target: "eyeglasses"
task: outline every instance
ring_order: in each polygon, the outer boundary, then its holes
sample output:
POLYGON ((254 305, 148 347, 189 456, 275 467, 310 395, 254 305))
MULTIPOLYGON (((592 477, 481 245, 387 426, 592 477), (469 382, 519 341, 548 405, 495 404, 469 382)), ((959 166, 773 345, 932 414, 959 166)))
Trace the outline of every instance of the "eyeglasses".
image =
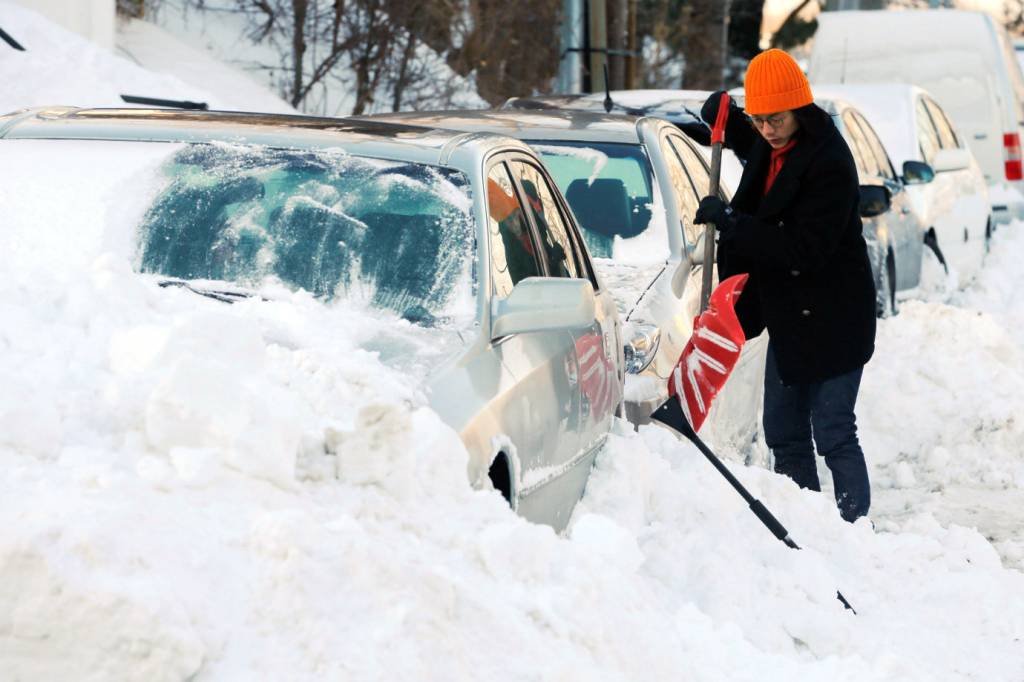
POLYGON ((786 122, 788 117, 785 112, 783 113, 766 117, 762 116, 749 116, 750 124, 756 129, 760 130, 766 123, 772 129, 778 129, 786 122))

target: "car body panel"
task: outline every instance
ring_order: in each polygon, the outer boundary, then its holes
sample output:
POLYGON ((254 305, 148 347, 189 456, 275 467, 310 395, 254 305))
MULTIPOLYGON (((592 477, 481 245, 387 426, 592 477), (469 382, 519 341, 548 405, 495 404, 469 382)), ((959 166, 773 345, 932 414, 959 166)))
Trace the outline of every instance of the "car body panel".
POLYGON ((984 12, 953 10, 888 12, 848 11, 822 13, 807 70, 813 87, 818 83, 880 83, 899 82, 918 85, 931 93, 956 125, 976 157, 989 185, 992 213, 1000 223, 1024 215, 1024 181, 1005 179, 1003 135, 1024 133, 1024 78, 1002 27, 984 12), (861 40, 863 35, 873 35, 872 41, 861 40))
MULTIPOLYGON (((699 309, 702 266, 692 264, 687 257, 702 248, 703 226, 693 225, 692 218, 701 195, 699 189, 692 186, 686 199, 680 199, 669 168, 672 154, 687 153, 684 183, 693 182, 706 191, 709 172, 706 157, 695 143, 680 132, 676 126, 659 118, 612 115, 598 112, 543 109, 507 110, 415 112, 372 116, 365 120, 391 120, 406 124, 448 128, 453 130, 500 132, 542 147, 551 143, 628 143, 642 145, 651 166, 653 180, 664 205, 667 241, 664 260, 644 266, 603 259, 597 262, 602 272, 612 275, 604 279, 623 284, 616 295, 627 324, 644 323, 656 325, 661 331, 661 341, 653 362, 641 373, 626 376, 626 416, 635 423, 647 423, 650 414, 667 398, 667 380, 692 332, 693 321, 699 309), (683 292, 672 291, 672 278, 678 267, 686 270, 683 292), (668 142, 686 146, 678 153, 668 142)), ((763 355, 742 365, 729 384, 736 387, 732 407, 727 410, 734 442, 749 444, 756 430, 763 355)))
POLYGON ((932 164, 936 149, 947 148, 964 149, 970 156, 968 168, 936 172, 932 182, 905 185, 911 207, 925 230, 934 229, 941 252, 964 284, 977 273, 982 264, 991 214, 987 183, 975 157, 939 106, 926 91, 916 86, 901 84, 872 84, 868 85, 815 85, 815 92, 844 98, 859 109, 871 123, 881 138, 899 174, 905 161, 916 161, 932 164), (931 116, 942 116, 947 126, 945 135, 940 136, 931 116), (952 133, 954 147, 947 147, 949 134, 952 133), (922 138, 930 147, 925 154, 922 138))
MULTIPOLYGON (((488 471, 496 454, 506 455, 513 475, 512 504, 525 518, 564 529, 574 505, 582 494, 591 463, 604 442, 622 398, 622 361, 618 312, 611 295, 594 285, 595 315, 585 328, 512 334, 496 340, 490 336, 494 302, 489 261, 492 246, 488 226, 487 167, 514 159, 531 162, 553 194, 576 249, 581 241, 563 198, 530 148, 517 140, 491 135, 470 135, 390 124, 304 117, 207 112, 198 113, 145 110, 84 110, 51 107, 0 119, 0 140, 76 140, 196 143, 221 142, 282 148, 340 150, 350 155, 441 166, 461 171, 470 182, 471 212, 476 232, 476 319, 471 328, 458 332, 462 342, 425 377, 429 404, 461 437, 469 452, 468 475, 474 486, 489 487, 488 471)), ((588 258, 584 274, 598 284, 588 258)), ((532 227, 535 219, 524 210, 532 227)))

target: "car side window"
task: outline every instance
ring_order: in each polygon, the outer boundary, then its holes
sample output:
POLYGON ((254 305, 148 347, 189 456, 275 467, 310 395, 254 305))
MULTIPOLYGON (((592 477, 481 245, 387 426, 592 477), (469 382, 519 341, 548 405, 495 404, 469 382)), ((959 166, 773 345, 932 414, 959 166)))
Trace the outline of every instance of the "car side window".
POLYGON ((943 114, 935 102, 929 99, 924 99, 925 106, 931 118, 933 124, 937 132, 940 148, 945 149, 954 149, 958 148, 956 137, 943 114))
POLYGON ((687 142, 680 137, 671 134, 668 138, 671 145, 680 158, 693 184, 699 199, 710 194, 710 176, 707 168, 703 161, 687 142))
POLYGON ((920 149, 925 162, 931 164, 935 154, 939 148, 939 139, 930 116, 922 99, 918 98, 915 105, 916 111, 918 140, 920 149))
POLYGON ((700 198, 682 162, 664 137, 662 151, 668 167, 670 181, 683 225, 686 242, 690 244, 696 244, 704 227, 695 224, 694 219, 700 198))
POLYGON ((880 171, 881 176, 889 180, 896 180, 896 174, 886 150, 877 134, 866 119, 858 113, 855 117, 859 124, 864 137, 866 139, 880 171))
POLYGON ((934 112, 938 118, 942 120, 949 131, 955 144, 956 148, 960 148, 964 147, 962 139, 956 130, 956 128, 945 113, 938 104, 933 101, 934 107, 934 112))
POLYGON ((547 262, 550 276, 576 278, 581 276, 582 270, 577 260, 565 222, 559 210, 556 199, 543 174, 536 166, 523 161, 512 161, 510 165, 522 188, 525 202, 533 217, 540 239, 543 255, 547 262))
POLYGON ((851 111, 847 110, 842 116, 843 122, 846 129, 850 148, 859 169, 864 176, 875 176, 879 175, 877 165, 860 128, 851 111))
POLYGON ((488 219, 492 277, 494 294, 500 297, 508 296, 515 285, 524 278, 543 275, 537 255, 537 248, 524 211, 507 168, 503 163, 498 163, 488 172, 487 185, 488 219))

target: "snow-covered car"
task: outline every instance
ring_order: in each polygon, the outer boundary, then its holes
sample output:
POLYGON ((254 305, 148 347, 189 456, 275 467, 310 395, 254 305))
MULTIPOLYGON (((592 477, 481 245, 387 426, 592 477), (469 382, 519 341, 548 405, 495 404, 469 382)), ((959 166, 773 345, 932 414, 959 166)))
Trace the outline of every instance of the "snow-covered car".
POLYGON ((895 166, 900 171, 912 209, 925 230, 924 239, 947 265, 955 270, 962 284, 974 276, 981 267, 992 225, 987 183, 974 155, 937 102, 924 90, 911 84, 816 85, 813 90, 817 96, 842 98, 855 106, 873 126, 895 166))
MULTIPOLYGON (((695 144, 670 123, 661 119, 563 110, 535 111, 489 110, 400 113, 367 118, 472 132, 495 132, 526 141, 538 152, 574 212, 599 270, 615 295, 626 320, 626 415, 633 423, 644 423, 667 396, 667 380, 692 332, 692 323, 698 311, 701 285, 704 226, 692 222, 699 200, 709 192, 709 167, 695 144)), ((729 384, 735 386, 736 400, 719 400, 709 420, 719 437, 748 444, 756 427, 757 394, 760 381, 757 362, 738 365, 729 384)))
MULTIPOLYGON (((523 517, 560 528, 566 525, 622 401, 622 348, 616 304, 594 271, 570 210, 534 152, 517 140, 491 135, 470 136, 396 125, 285 115, 59 107, 24 111, 0 118, 0 154, 9 165, 21 158, 52 158, 55 166, 66 152, 87 155, 103 168, 116 167, 119 159, 143 160, 147 171, 125 179, 123 194, 137 244, 137 269, 161 281, 231 302, 270 278, 293 290, 304 289, 328 304, 358 305, 390 321, 393 333, 377 343, 381 359, 403 367, 424 385, 429 405, 460 435, 470 455, 468 474, 473 485, 497 488, 523 517), (426 368, 409 357, 403 330, 425 337, 444 360, 426 368)), ((90 177, 75 177, 75 186, 61 186, 61 201, 89 201, 90 177)))
MULTIPOLYGON (((882 141, 860 111, 849 102, 839 97, 820 96, 816 94, 815 103, 829 113, 850 149, 857 167, 860 186, 860 209, 878 296, 878 312, 881 317, 896 311, 896 292, 914 289, 920 285, 925 230, 913 208, 902 177, 896 172, 882 141)), ((737 88, 732 93, 741 107, 744 101, 742 89, 737 88)))
POLYGON ((975 156, 988 182, 992 214, 997 224, 1024 216, 1024 172, 1021 153, 1021 136, 1024 132, 1024 77, 1004 28, 986 12, 943 9, 922 11, 840 11, 820 13, 807 73, 813 87, 818 83, 905 83, 920 86, 933 95, 960 131, 975 156))
POLYGON ((861 196, 861 213, 878 295, 879 314, 885 315, 896 310, 896 292, 917 288, 920 284, 924 243, 923 238, 924 228, 912 207, 912 202, 901 176, 897 174, 883 143, 860 111, 848 102, 840 98, 816 97, 816 103, 831 114, 834 122, 849 146, 858 170, 861 196))
MULTIPOLYGON (((863 186, 886 186, 895 208, 876 213, 869 207, 865 220, 865 235, 875 252, 872 263, 879 292, 879 309, 881 314, 895 308, 895 292, 915 288, 920 282, 921 247, 914 244, 914 224, 925 225, 923 216, 939 216, 938 212, 916 211, 917 220, 905 217, 908 205, 916 209, 918 205, 903 178, 896 175, 884 146, 878 144, 878 139, 870 125, 854 126, 851 122, 859 116, 849 102, 837 96, 830 99, 828 92, 819 93, 815 87, 817 102, 832 113, 837 125, 854 152, 863 186), (858 153, 862 147, 873 153, 858 153)), ((657 116, 671 121, 698 143, 706 158, 710 158, 710 131, 700 120, 699 111, 711 92, 696 90, 640 90, 636 91, 614 91, 610 93, 613 109, 640 115, 657 116)), ((591 110, 604 105, 604 95, 592 94, 579 96, 553 96, 509 101, 505 105, 512 108, 530 108, 554 106, 591 110)), ((743 166, 731 152, 724 150, 722 158, 722 181, 725 192, 738 185, 743 166)), ((742 103, 742 88, 731 92, 742 103)), ((874 191, 865 187, 862 191, 869 194, 874 191)))

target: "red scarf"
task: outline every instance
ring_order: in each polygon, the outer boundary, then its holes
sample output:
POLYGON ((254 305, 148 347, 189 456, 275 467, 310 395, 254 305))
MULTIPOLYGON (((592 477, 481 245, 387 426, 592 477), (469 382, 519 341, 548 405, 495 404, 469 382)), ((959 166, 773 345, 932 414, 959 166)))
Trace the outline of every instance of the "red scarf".
POLYGON ((782 147, 771 151, 769 166, 764 189, 764 195, 767 195, 783 166, 788 154, 796 144, 797 140, 794 138, 782 147))

